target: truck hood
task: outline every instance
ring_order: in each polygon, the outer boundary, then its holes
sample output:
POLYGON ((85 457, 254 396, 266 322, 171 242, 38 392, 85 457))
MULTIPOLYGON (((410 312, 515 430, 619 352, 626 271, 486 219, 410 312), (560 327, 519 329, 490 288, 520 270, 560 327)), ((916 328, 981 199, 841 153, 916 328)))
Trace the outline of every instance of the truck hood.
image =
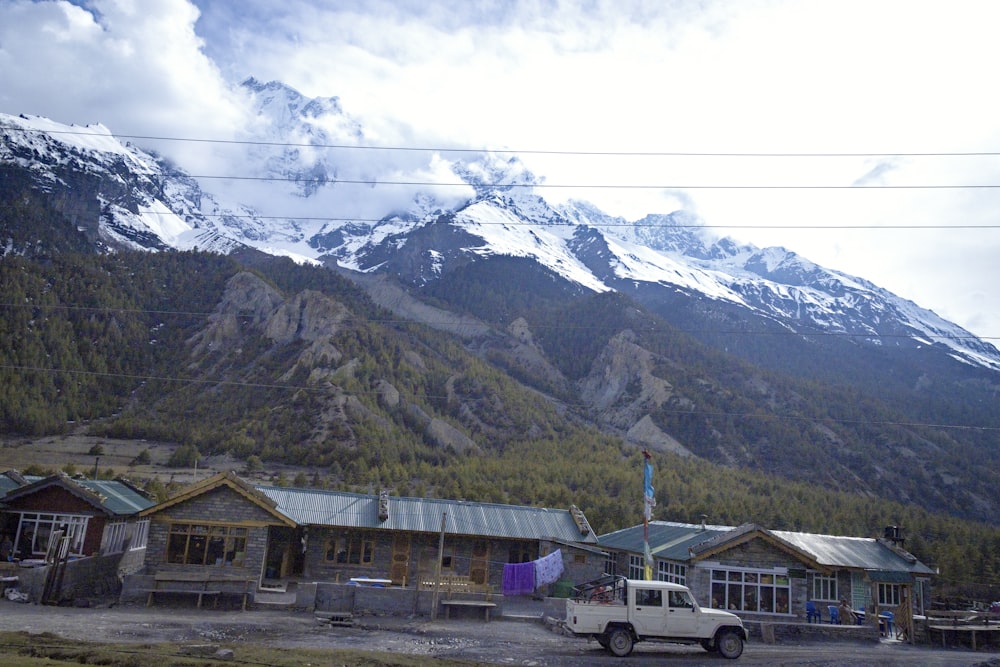
POLYGON ((742 628, 742 620, 736 615, 727 611, 708 608, 701 608, 700 610, 703 617, 704 618, 729 624, 739 624, 742 628))

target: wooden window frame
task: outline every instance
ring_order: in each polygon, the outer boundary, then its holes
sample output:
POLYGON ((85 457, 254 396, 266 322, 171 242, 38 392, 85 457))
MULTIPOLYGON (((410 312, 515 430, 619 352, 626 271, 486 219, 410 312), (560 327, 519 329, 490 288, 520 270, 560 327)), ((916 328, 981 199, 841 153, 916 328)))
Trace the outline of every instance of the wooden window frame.
POLYGON ((324 558, 327 563, 342 566, 373 567, 375 563, 376 540, 373 534, 361 531, 344 531, 330 536, 327 541, 324 558))
POLYGON ((246 525, 230 524, 217 524, 194 522, 172 522, 168 529, 166 548, 164 556, 165 562, 187 566, 241 567, 245 565, 247 543, 249 536, 249 529, 246 525), (231 559, 226 557, 232 553, 231 559))

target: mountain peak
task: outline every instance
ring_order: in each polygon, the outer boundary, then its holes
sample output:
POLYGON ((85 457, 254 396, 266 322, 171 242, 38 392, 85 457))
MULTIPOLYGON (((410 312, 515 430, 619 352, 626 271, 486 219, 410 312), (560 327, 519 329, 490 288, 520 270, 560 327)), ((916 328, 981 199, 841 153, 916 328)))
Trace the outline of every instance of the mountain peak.
POLYGON ((101 174, 100 188, 113 183, 116 191, 101 190, 94 198, 103 204, 103 233, 126 245, 153 249, 207 247, 223 252, 249 246, 269 254, 292 255, 304 261, 331 261, 368 272, 390 271, 403 265, 426 283, 465 263, 500 256, 528 258, 565 280, 594 292, 619 291, 662 302, 678 294, 781 323, 786 330, 833 331, 858 335, 876 346, 883 331, 975 366, 1000 369, 1000 352, 956 326, 861 279, 825 269, 783 248, 759 248, 716 237, 693 212, 681 209, 664 214, 653 213, 633 222, 607 214, 589 202, 573 201, 554 207, 535 188, 544 182, 516 156, 484 152, 453 163, 436 154, 427 165, 414 163, 425 156, 392 155, 392 163, 350 158, 350 152, 329 150, 337 145, 361 145, 362 125, 341 110, 338 98, 307 98, 280 81, 263 82, 251 77, 242 82, 257 110, 258 122, 246 130, 253 139, 239 160, 242 171, 272 182, 242 193, 289 215, 262 217, 253 201, 206 191, 180 170, 167 168, 162 161, 120 142, 104 126, 91 126, 83 134, 39 117, 0 117, 1 124, 18 128, 30 144, 14 150, 16 139, 5 139, 0 158, 30 167, 44 161, 51 170, 50 182, 65 178, 67 168, 101 174), (385 197, 375 184, 413 174, 427 183, 385 197), (453 181, 456 176, 475 192, 445 200, 433 183, 453 181), (343 209, 354 206, 367 212, 353 219, 343 209), (340 179, 352 181, 350 189, 334 190, 340 179), (357 183, 372 182, 371 193, 357 189, 357 183), (143 177, 126 179, 123 169, 143 177))

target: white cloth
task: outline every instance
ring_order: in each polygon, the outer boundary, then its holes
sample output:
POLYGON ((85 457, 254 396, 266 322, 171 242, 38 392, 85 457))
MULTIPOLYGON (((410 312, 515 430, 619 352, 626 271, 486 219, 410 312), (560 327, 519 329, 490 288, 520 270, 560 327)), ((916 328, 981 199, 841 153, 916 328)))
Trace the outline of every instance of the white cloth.
POLYGON ((535 561, 535 578, 536 588, 548 584, 554 583, 559 580, 564 570, 564 565, 560 548, 548 555, 535 561))

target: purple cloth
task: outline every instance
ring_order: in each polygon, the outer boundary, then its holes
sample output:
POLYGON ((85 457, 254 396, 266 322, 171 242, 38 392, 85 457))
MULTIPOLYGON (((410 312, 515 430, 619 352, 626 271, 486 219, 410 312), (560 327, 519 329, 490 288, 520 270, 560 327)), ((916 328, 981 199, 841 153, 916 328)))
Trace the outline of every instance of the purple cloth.
POLYGON ((535 563, 533 561, 524 563, 508 563, 504 565, 502 588, 502 594, 506 596, 523 595, 528 595, 534 592, 535 586, 535 563))

